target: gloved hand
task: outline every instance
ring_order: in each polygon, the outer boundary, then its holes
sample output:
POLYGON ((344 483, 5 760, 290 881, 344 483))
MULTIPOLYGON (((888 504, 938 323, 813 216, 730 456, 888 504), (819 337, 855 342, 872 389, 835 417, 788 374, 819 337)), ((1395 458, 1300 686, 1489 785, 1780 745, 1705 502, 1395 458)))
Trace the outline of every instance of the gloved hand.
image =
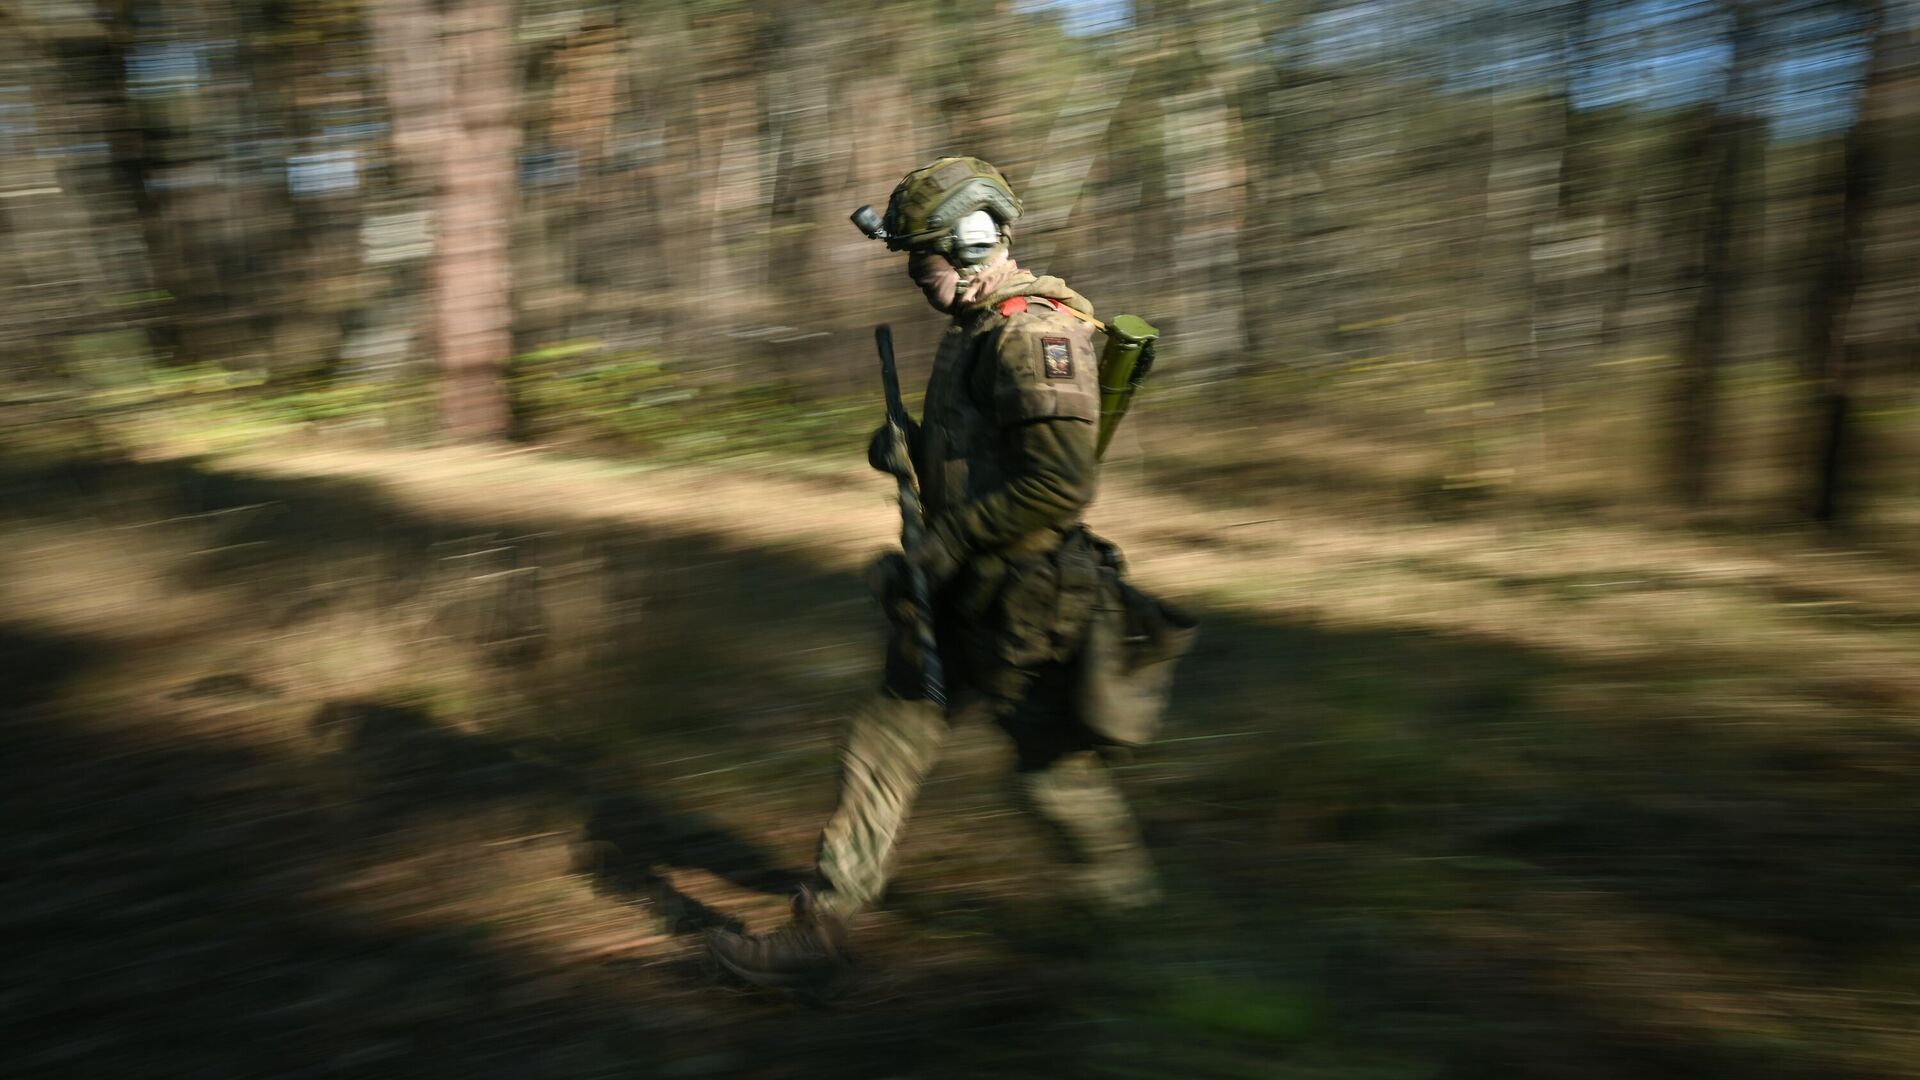
MULTIPOLYGON (((877 471, 893 475, 899 471, 892 461, 895 451, 890 424, 882 423, 870 437, 867 455, 870 466, 877 471)), ((919 437, 919 425, 909 420, 905 432, 910 464, 912 449, 919 437)))
POLYGON ((960 568, 961 560, 937 528, 929 527, 922 533, 921 540, 914 551, 907 553, 909 562, 920 569, 924 575, 929 591, 937 591, 940 587, 953 578, 960 568))

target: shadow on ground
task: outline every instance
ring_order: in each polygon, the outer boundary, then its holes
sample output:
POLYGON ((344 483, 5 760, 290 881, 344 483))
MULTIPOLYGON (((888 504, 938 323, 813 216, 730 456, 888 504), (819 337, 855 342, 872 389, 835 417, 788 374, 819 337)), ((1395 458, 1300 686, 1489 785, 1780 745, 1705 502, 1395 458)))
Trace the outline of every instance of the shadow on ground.
MULTIPOLYGON (((795 868, 759 840, 828 800, 834 708, 874 676, 871 667, 794 660, 799 647, 865 649, 874 631, 856 579, 793 554, 625 527, 472 520, 397 505, 366 483, 251 478, 193 464, 106 467, 11 478, 13 525, 189 518, 219 531, 181 566, 180 589, 237 589, 258 620, 235 633, 286 632, 360 609, 417 612, 444 685, 415 697, 385 693, 311 701, 306 730, 281 753, 172 725, 165 707, 144 724, 88 714, 71 693, 125 645, 13 623, 5 630, 4 782, 15 864, 0 897, 18 978, 7 992, 9 1075, 198 1076, 1019 1075, 1490 1077, 1912 1076, 1837 1032, 1884 1021, 1920 944, 1910 900, 1920 819, 1915 746, 1856 716, 1857 743, 1739 726, 1737 706, 1701 707, 1669 673, 1585 665, 1507 644, 1206 615, 1206 644, 1184 672, 1171 739, 1123 770, 1171 886, 1168 907, 1135 925, 1088 926, 1048 904, 1038 864, 1033 899, 975 889, 968 866, 1001 860, 1000 839, 982 834, 958 862, 912 858, 856 989, 826 1013, 710 983, 686 950, 611 965, 557 961, 513 945, 509 927, 420 910, 370 916, 339 898, 339 882, 373 869, 414 823, 458 823, 504 806, 574 837, 578 872, 664 930, 681 934, 728 919, 671 887, 664 870, 695 867, 754 891, 784 890, 795 868), (1781 1011, 1794 995, 1851 995, 1858 1013, 1781 1011)), ((196 671, 183 661, 182 688, 273 685, 274 673, 196 671)))
POLYGON ((317 714, 313 727, 353 776, 354 806, 379 828, 493 802, 522 803, 531 800, 555 801, 580 820, 574 851, 575 866, 606 893, 639 903, 670 932, 682 934, 738 923, 675 889, 661 871, 669 868, 705 870, 750 891, 782 894, 797 886, 800 876, 776 865, 773 855, 700 813, 668 805, 636 786, 596 792, 582 748, 557 740, 530 740, 494 733, 458 731, 436 722, 423 708, 375 701, 331 702, 317 714))

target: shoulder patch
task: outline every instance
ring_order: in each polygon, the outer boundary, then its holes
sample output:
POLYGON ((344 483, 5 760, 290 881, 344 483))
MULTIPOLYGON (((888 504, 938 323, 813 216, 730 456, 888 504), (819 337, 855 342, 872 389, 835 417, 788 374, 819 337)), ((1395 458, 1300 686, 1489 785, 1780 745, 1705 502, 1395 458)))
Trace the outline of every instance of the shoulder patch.
POLYGON ((1006 317, 1019 313, 1023 313, 1029 308, 1027 298, 1023 296, 1015 296, 1002 301, 998 306, 998 312, 1001 316, 1006 317))
POLYGON ((1050 379, 1073 379, 1072 351, 1069 339, 1062 337, 1044 337, 1039 339, 1040 343, 1045 376, 1050 379))

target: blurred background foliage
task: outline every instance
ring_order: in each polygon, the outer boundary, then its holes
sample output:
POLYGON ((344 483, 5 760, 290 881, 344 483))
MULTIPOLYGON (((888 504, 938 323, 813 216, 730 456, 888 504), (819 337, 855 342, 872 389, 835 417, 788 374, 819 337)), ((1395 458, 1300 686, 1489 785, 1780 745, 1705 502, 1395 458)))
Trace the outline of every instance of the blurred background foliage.
POLYGON ((1913 0, 760 0, 0 0, 0 728, 17 874, 0 877, 0 925, 34 976, 5 992, 24 1075, 221 1076, 997 1075, 1499 1078, 1915 1076, 1920 810, 1920 339, 1920 20, 1913 0), (1114 445, 1090 522, 1125 545, 1140 582, 1201 612, 1206 637, 1182 672, 1170 737, 1121 768, 1169 880, 1169 904, 1119 945, 1050 899, 1045 864, 984 779, 1005 766, 991 732, 964 732, 917 814, 900 884, 845 1008, 828 1014, 718 992, 696 959, 702 916, 782 917, 778 868, 804 863, 832 787, 841 705, 872 686, 881 651, 860 572, 899 521, 860 453, 880 411, 870 326, 893 323, 910 392, 941 326, 888 254, 845 221, 921 162, 958 151, 998 162, 1025 198, 1018 258, 1165 330, 1160 370, 1114 445))
POLYGON ((171 403, 176 371, 229 371, 222 402, 256 421, 349 426, 402 442, 445 434, 735 451, 870 388, 866 327, 885 318, 904 324, 910 355, 935 329, 889 257, 844 222, 853 206, 883 200, 901 172, 939 153, 972 152, 1001 164, 1030 206, 1015 245, 1026 264, 1064 275, 1109 313, 1139 311, 1167 329, 1162 397, 1259 421, 1305 404, 1434 449, 1457 486, 1538 472, 1620 497, 1833 519, 1888 517, 1916 485, 1915 158, 1920 81, 1911 4, 1878 0, 1578 0, 1421 4, 1408 0, 748 3, 678 0, 482 2, 26 0, 9 6, 0 105, 6 292, 0 351, 16 433, 45 418, 51 399, 115 408, 143 385, 171 403), (750 431, 714 439, 723 419, 750 431))

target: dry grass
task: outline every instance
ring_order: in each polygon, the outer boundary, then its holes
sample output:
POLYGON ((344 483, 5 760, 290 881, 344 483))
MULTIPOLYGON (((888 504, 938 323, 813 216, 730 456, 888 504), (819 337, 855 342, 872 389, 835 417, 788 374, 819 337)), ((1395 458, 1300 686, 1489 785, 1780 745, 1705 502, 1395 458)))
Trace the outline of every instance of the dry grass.
POLYGON ((791 1075, 1566 1076, 1916 1076, 1913 837, 1920 834, 1920 574, 1911 562, 1789 531, 1736 534, 1594 511, 1525 484, 1434 501, 1431 459, 1293 424, 1260 430, 1157 428, 1112 469, 1093 523, 1125 546, 1143 583, 1202 610, 1207 645, 1190 663, 1170 739, 1124 769, 1173 892, 1163 916, 1077 952, 1038 846, 996 795, 1005 752, 988 732, 961 732, 921 803, 890 909, 868 928, 865 962, 830 1013, 727 989, 704 971, 692 929, 721 920, 769 924, 831 798, 835 718, 875 675, 878 630, 856 575, 891 530, 886 483, 866 472, 821 465, 650 469, 523 454, 312 449, 17 478, 0 587, 14 670, 12 792, 32 809, 19 843, 58 854, 4 889, 13 929, 35 940, 22 1062, 47 1074, 291 1075, 286 1060, 377 1075, 791 1075))

